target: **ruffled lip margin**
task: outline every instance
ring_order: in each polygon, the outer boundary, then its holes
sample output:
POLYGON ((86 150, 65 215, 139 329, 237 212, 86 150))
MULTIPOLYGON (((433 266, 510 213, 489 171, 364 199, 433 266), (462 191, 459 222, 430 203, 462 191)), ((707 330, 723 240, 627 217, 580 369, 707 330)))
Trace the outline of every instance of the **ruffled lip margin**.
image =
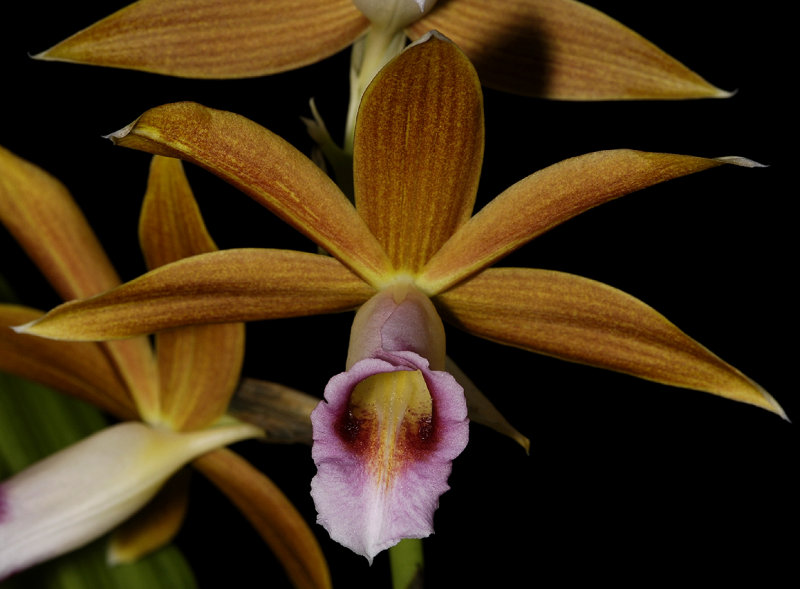
POLYGON ((467 407, 462 388, 448 372, 430 370, 427 360, 413 351, 381 352, 376 357, 359 360, 348 371, 335 376, 328 382, 324 398, 311 415, 314 437, 312 455, 318 470, 311 484, 311 493, 318 511, 318 521, 329 533, 332 539, 366 557, 370 563, 376 554, 405 538, 423 538, 433 533, 433 514, 438 506, 438 498, 449 489, 447 482, 452 467, 451 462, 465 449, 468 439, 467 407), (351 394, 358 383, 371 376, 404 370, 420 371, 431 396, 433 409, 432 430, 424 445, 394 472, 388 484, 376 484, 369 465, 341 434, 340 424, 348 409, 351 394))

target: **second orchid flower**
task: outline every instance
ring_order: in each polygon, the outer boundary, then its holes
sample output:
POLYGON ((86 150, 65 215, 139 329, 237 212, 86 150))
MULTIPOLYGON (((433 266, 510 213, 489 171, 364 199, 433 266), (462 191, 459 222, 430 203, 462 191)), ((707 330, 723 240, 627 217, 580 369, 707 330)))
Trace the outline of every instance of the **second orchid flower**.
MULTIPOLYGON (((31 466, 0 484, 0 578, 81 546, 122 524, 113 536, 108 555, 111 563, 130 562, 170 541, 180 527, 187 504, 186 479, 180 468, 191 462, 224 492, 245 514, 274 549, 297 587, 329 587, 327 566, 313 535, 292 505, 274 484, 237 454, 222 447, 243 439, 263 436, 262 430, 225 416, 228 402, 238 383, 244 351, 244 325, 240 323, 189 327, 158 335, 155 351, 146 338, 96 344, 55 342, 14 333, 8 326, 43 315, 39 310, 4 303, 0 307, 0 369, 44 383, 95 405, 123 421, 31 466)), ((64 299, 82 298, 114 287, 120 281, 95 236, 64 186, 44 171, 0 147, 0 221, 4 223, 64 299)), ((191 255, 217 250, 207 232, 179 160, 157 157, 153 161, 140 221, 140 242, 149 267, 154 268, 191 255)))

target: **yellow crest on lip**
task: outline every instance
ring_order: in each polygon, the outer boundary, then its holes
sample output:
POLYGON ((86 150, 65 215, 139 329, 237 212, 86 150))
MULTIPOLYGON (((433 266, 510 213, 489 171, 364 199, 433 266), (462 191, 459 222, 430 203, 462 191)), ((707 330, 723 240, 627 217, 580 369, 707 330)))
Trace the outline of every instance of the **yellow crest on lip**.
POLYGON ((433 415, 433 406, 431 397, 422 373, 418 370, 402 370, 394 372, 376 374, 359 383, 354 389, 348 405, 348 411, 340 418, 339 429, 340 435, 351 448, 360 454, 369 456, 368 462, 372 467, 375 482, 381 486, 390 486, 393 475, 405 462, 413 460, 434 440, 433 415))

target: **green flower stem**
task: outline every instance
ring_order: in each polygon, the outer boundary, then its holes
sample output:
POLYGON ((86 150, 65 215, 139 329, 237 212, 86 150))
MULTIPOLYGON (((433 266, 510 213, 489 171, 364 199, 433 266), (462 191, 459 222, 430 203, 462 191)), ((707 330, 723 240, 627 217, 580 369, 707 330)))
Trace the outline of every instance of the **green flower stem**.
POLYGON ((423 585, 424 560, 422 543, 422 539, 406 539, 389 549, 389 555, 393 589, 421 589, 423 585))

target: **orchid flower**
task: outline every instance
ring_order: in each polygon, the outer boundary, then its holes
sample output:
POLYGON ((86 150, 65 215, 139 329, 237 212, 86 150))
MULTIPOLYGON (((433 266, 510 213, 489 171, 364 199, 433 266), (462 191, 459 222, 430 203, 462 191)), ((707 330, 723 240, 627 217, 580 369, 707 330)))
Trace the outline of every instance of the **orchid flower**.
POLYGON ((268 75, 313 64, 349 46, 370 31, 353 67, 365 87, 373 75, 403 44, 396 41, 397 34, 416 40, 430 29, 437 29, 464 49, 487 85, 520 94, 567 100, 660 99, 728 96, 637 34, 589 5, 569 0, 347 0, 139 0, 35 56, 39 58, 123 68, 191 78, 238 78, 268 75))
MULTIPOLYGON (((157 335, 155 351, 144 336, 122 342, 90 343, 55 342, 14 333, 8 326, 42 315, 40 310, 5 303, 0 309, 0 369, 41 382, 88 401, 124 420, 22 471, 0 484, 0 578, 81 546, 128 520, 113 536, 108 552, 109 562, 130 562, 168 542, 180 527, 187 500, 185 483, 171 477, 191 461, 238 506, 275 550, 297 587, 329 587, 327 568, 313 535, 292 505, 269 480, 238 455, 222 447, 238 440, 263 436, 263 430, 225 416, 226 406, 238 383, 244 348, 244 324, 238 323, 189 327, 157 335)), ((60 182, 39 168, 0 148, 0 218, 64 299, 82 298, 114 287, 120 281, 74 201, 60 182)), ((150 269, 190 255, 217 250, 206 230, 178 159, 156 157, 153 161, 140 223, 140 241, 150 269)))
POLYGON ((167 104, 150 110, 110 138, 119 145, 184 159, 206 168, 237 187, 311 238, 330 255, 271 249, 236 249, 203 254, 162 266, 105 294, 64 304, 18 330, 54 339, 91 340, 122 338, 194 324, 279 318, 359 309, 353 322, 346 372, 332 378, 314 415, 314 457, 319 469, 312 488, 320 519, 335 539, 368 558, 402 538, 428 535, 439 496, 445 489, 451 462, 466 443, 466 412, 459 385, 444 369, 444 331, 439 317, 468 332, 499 343, 755 405, 784 417, 780 405, 760 386, 688 336, 648 305, 610 286, 554 270, 489 266, 544 232, 592 207, 654 184, 723 165, 758 166, 742 157, 710 158, 626 150, 596 152, 562 161, 518 181, 473 215, 484 145, 482 94, 476 71, 457 46, 434 32, 408 48, 379 72, 364 94, 355 128, 354 163, 355 206, 313 162, 271 132, 240 116, 190 103, 167 104))

